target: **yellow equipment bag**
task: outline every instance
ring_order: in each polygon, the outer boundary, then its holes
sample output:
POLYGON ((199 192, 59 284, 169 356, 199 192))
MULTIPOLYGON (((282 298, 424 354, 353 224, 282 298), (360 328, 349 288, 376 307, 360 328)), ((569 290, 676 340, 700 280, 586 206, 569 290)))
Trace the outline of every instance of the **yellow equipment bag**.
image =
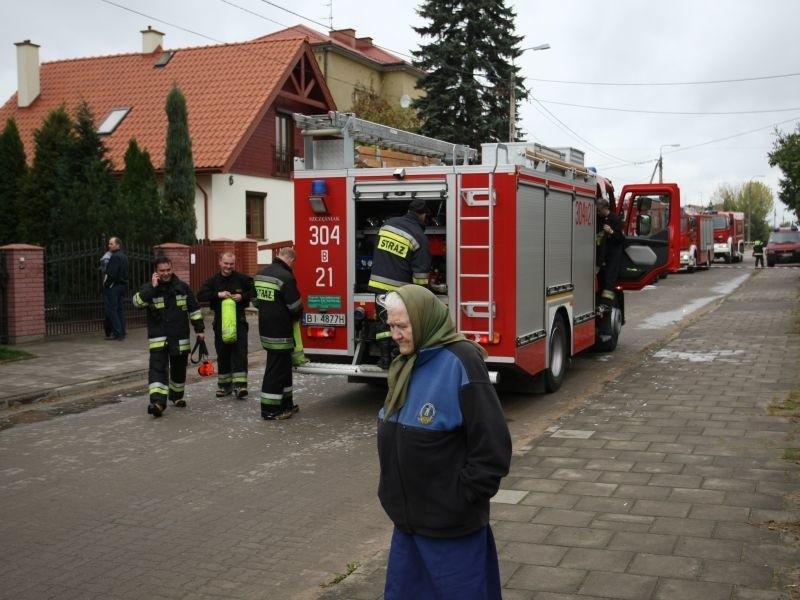
POLYGON ((237 342, 237 311, 236 302, 230 298, 226 298, 221 303, 221 330, 223 343, 229 344, 237 342))
POLYGON ((309 361, 304 354, 304 349, 301 336, 300 324, 298 320, 293 322, 293 330, 294 346, 292 354, 292 366, 299 366, 308 363, 309 361))

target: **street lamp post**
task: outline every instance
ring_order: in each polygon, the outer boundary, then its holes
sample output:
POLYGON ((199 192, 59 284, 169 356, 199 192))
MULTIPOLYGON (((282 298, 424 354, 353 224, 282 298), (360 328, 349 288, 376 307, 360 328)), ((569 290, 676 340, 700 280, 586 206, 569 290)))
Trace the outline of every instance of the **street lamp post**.
MULTIPOLYGON (((516 80, 514 69, 513 57, 512 59, 512 66, 510 75, 509 88, 509 127, 508 142, 514 142, 516 131, 516 98, 515 94, 516 80)), ((520 56, 524 52, 529 50, 534 51, 551 49, 549 43, 545 43, 535 46, 523 48, 519 51, 520 56)))
MULTIPOLYGON (((659 183, 663 183, 663 157, 662 152, 664 147, 680 147, 680 144, 674 143, 672 144, 667 144, 659 146, 659 156, 657 164, 659 175, 659 183)), ((652 175, 651 177, 651 184, 652 182, 652 175)))

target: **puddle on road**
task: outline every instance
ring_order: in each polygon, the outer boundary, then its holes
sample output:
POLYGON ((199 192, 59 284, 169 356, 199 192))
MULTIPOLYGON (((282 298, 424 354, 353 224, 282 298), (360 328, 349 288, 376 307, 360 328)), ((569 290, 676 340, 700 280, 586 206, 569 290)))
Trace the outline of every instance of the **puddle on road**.
POLYGON ((114 396, 76 401, 70 401, 52 405, 33 408, 20 408, 15 412, 13 408, 3 412, 6 414, 0 415, 0 432, 18 425, 38 423, 62 416, 81 413, 103 405, 120 403, 127 397, 123 396, 114 396))

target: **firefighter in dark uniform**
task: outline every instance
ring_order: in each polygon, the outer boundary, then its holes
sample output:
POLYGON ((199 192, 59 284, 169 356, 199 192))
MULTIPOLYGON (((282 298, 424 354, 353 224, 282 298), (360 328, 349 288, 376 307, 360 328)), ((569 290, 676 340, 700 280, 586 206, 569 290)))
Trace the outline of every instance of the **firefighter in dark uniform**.
POLYGON ((147 309, 148 337, 150 351, 148 380, 150 401, 147 413, 160 418, 169 400, 177 407, 185 407, 184 393, 188 358, 191 351, 189 325, 191 321, 198 340, 204 340, 204 323, 200 307, 189 286, 173 273, 171 260, 165 256, 159 256, 156 260, 156 270, 151 279, 133 297, 134 306, 147 309))
POLYGON ((759 240, 755 240, 752 247, 753 249, 753 255, 755 258, 755 267, 764 267, 764 251, 765 245, 763 241, 759 240))
MULTIPOLYGON (((416 199, 411 202, 405 215, 388 219, 379 230, 374 252, 370 278, 368 284, 370 290, 378 295, 383 295, 404 285, 412 283, 427 287, 431 264, 431 254, 428 239, 424 232, 426 216, 431 212, 423 200, 416 199)), ((377 366, 387 369, 391 361, 392 347, 391 334, 386 323, 385 309, 378 303, 378 322, 376 332, 376 339, 380 346, 380 358, 377 366)))
POLYGON ((600 299, 600 304, 610 307, 614 305, 615 297, 615 289, 621 264, 624 245, 624 236, 623 227, 618 215, 611 211, 609 201, 604 198, 599 198, 596 202, 597 217, 596 226, 597 259, 598 277, 601 290, 600 299))
POLYGON ((235 270, 235 256, 233 252, 222 252, 219 257, 220 271, 204 282, 197 295, 198 300, 202 302, 207 301, 214 312, 213 328, 218 367, 218 386, 216 397, 223 397, 235 393, 236 398, 243 399, 248 395, 248 331, 249 327, 246 316, 246 309, 255 295, 253 278, 235 270), (235 302, 236 317, 235 322, 235 341, 227 343, 224 339, 222 323, 223 303, 227 298, 235 302))
POLYGON ((292 269, 297 254, 293 248, 286 247, 280 249, 270 265, 260 270, 254 279, 256 298, 254 302, 259 312, 259 333, 262 347, 267 351, 267 360, 262 384, 260 400, 262 418, 266 420, 281 420, 290 418, 300 409, 293 401, 292 369, 294 352, 300 353, 297 347, 301 348, 299 322, 303 310, 302 299, 292 269))

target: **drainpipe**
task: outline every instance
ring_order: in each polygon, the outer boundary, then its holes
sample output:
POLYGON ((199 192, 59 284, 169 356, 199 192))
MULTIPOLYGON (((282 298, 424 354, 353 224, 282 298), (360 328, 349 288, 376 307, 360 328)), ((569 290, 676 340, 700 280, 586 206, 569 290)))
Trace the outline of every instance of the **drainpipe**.
POLYGON ((196 185, 203 195, 204 198, 203 202, 204 220, 204 239, 209 239, 209 198, 208 194, 200 184, 196 182, 196 185))

